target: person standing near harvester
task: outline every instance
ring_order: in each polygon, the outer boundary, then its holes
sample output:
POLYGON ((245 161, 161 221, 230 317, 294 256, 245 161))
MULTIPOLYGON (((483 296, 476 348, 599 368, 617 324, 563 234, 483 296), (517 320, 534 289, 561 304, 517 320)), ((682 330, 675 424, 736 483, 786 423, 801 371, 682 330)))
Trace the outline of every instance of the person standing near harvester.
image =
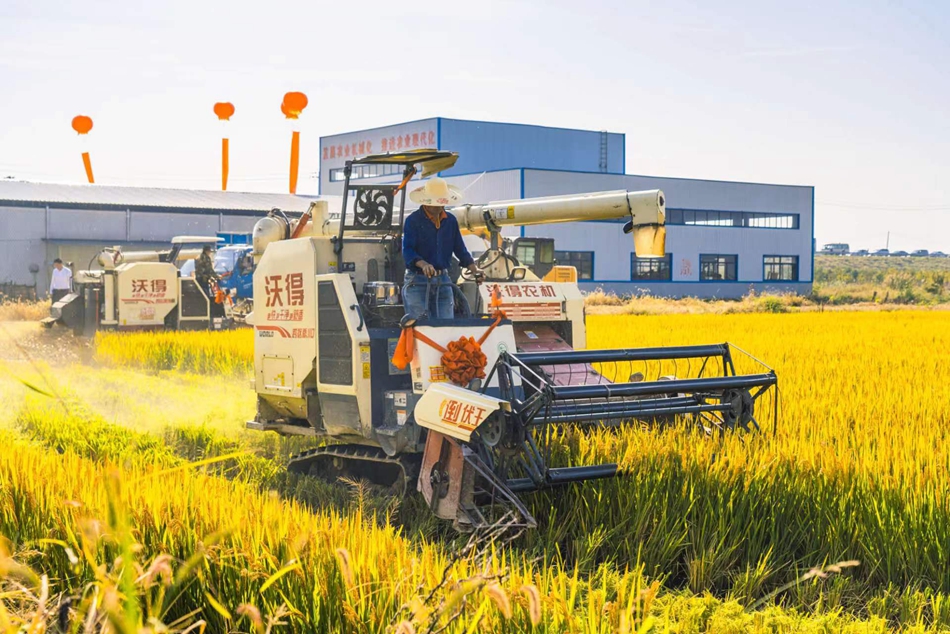
POLYGON ((421 207, 409 215, 405 223, 403 238, 403 255, 406 265, 403 298, 407 314, 419 318, 425 311, 431 319, 452 319, 454 315, 454 296, 448 271, 452 255, 478 279, 482 276, 464 243, 458 222, 454 215, 445 213, 445 206, 458 203, 463 199, 461 191, 441 178, 435 177, 409 193, 409 199, 421 207), (426 303, 427 286, 429 290, 428 307, 426 303))
POLYGON ((63 262, 60 258, 56 258, 53 263, 53 269, 51 273, 50 284, 50 289, 51 303, 55 303, 71 292, 72 273, 70 269, 64 266, 63 262))

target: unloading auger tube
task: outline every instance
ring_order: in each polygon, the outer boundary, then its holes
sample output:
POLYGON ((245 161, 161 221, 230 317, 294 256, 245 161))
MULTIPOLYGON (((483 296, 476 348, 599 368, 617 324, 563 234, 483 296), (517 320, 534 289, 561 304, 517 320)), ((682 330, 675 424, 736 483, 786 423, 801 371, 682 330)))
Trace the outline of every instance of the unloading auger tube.
POLYGON ((470 231, 486 229, 496 232, 506 226, 524 226, 583 221, 628 219, 624 228, 625 233, 633 233, 635 248, 638 257, 662 257, 665 253, 665 196, 661 190, 630 191, 618 190, 581 194, 543 197, 493 202, 479 205, 465 204, 455 207, 451 211, 457 218, 461 227, 470 231))
MULTIPOLYGON (((565 452, 559 448, 571 434, 588 432, 584 427, 617 428, 626 425, 662 425, 687 420, 708 435, 759 430, 770 423, 774 429, 778 414, 777 376, 771 369, 726 343, 709 345, 610 350, 590 350, 535 353, 503 353, 484 384, 497 377, 499 407, 474 430, 461 430, 425 414, 425 395, 416 410, 417 419, 429 432, 418 485, 430 507, 440 517, 453 520, 458 528, 475 528, 497 523, 502 516, 513 526, 532 528, 537 523, 517 495, 571 483, 624 475, 616 462, 571 466, 552 466, 565 452), (736 372, 735 353, 758 371, 742 375, 736 372)), ((465 399, 464 388, 440 388, 452 398, 465 399)))

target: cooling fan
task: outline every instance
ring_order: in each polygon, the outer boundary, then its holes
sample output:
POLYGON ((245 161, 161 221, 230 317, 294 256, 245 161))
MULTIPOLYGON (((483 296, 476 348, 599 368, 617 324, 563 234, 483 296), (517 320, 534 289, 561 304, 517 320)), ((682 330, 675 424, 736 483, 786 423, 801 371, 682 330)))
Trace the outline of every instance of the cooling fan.
POLYGON ((354 228, 388 228, 392 225, 393 203, 393 188, 360 187, 357 192, 354 208, 354 228))

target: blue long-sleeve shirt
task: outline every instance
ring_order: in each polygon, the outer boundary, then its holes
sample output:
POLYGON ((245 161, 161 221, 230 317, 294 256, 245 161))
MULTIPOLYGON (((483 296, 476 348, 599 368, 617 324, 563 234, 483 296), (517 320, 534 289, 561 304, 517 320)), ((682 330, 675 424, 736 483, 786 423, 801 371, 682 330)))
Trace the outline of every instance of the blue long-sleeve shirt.
POLYGON ((452 255, 456 256, 463 267, 471 265, 474 261, 464 243, 457 220, 454 215, 443 212, 438 227, 426 214, 424 210, 420 208, 408 216, 404 226, 403 241, 403 255, 407 268, 411 271, 420 271, 416 264, 420 259, 430 264, 438 270, 445 270, 449 268, 452 255))

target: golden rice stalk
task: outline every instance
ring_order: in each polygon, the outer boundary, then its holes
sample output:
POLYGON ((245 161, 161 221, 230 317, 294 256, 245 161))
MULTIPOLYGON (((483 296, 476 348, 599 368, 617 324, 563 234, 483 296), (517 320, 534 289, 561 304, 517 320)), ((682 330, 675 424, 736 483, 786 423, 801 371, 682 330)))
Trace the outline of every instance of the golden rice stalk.
POLYGON ((353 587, 355 583, 351 565, 351 558, 347 548, 340 547, 335 550, 339 562, 341 571, 345 584, 348 589, 353 587))
POLYGON ((528 605, 528 610, 529 618, 533 626, 538 625, 541 621, 542 616, 541 599, 539 589, 533 584, 526 584, 520 587, 519 592, 527 597, 528 605))
POLYGON ((259 609, 252 604, 247 603, 240 605, 237 609, 237 613, 248 618, 257 632, 264 632, 264 623, 259 609))
POLYGON ((492 582, 486 586, 484 591, 495 604, 500 612, 503 614, 506 619, 510 619, 512 615, 511 603, 507 594, 501 586, 496 582, 492 582))

